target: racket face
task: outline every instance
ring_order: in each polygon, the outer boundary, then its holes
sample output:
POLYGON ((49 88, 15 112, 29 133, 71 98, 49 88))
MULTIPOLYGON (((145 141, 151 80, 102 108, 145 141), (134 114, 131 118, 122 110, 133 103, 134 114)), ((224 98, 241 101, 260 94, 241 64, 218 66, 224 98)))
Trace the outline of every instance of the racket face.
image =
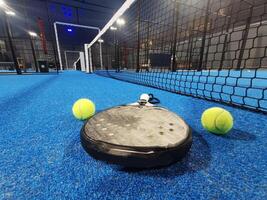
POLYGON ((178 115, 160 107, 128 105, 124 106, 118 106, 99 113, 88 120, 84 125, 81 131, 81 142, 83 147, 90 155, 99 160, 105 161, 110 163, 117 164, 132 168, 150 168, 166 166, 179 160, 186 155, 190 148, 192 143, 192 136, 190 127, 178 115))
POLYGON ((137 106, 132 106, 129 105, 125 106, 121 106, 112 108, 97 114, 87 121, 84 128, 85 134, 93 140, 100 141, 112 144, 133 147, 153 147, 157 148, 174 147, 184 142, 188 136, 189 132, 189 128, 185 122, 177 115, 163 108, 159 107, 137 106))

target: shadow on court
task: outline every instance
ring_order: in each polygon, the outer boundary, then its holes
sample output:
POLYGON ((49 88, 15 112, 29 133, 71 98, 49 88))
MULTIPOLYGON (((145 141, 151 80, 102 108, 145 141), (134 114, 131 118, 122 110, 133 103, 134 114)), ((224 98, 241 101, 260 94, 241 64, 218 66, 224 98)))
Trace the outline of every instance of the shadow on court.
MULTIPOLYGON (((163 177, 167 178, 174 177, 197 171, 202 170, 208 167, 211 159, 211 155, 208 143, 206 141, 200 134, 193 130, 193 141, 191 149, 188 153, 182 160, 167 167, 156 168, 152 169, 142 169, 126 168, 121 166, 115 165, 111 165, 107 163, 107 165, 111 166, 114 171, 129 173, 138 175, 163 177)), ((85 152, 81 146, 79 137, 77 136, 68 146, 65 150, 64 155, 64 159, 69 160, 69 159, 78 161, 84 164, 88 161, 85 157, 90 156, 85 152)))
POLYGON ((165 167, 154 169, 138 169, 124 168, 124 167, 117 169, 123 172, 130 173, 136 173, 147 176, 159 176, 168 178, 178 176, 197 171, 207 168, 211 159, 211 155, 208 143, 206 141, 201 135, 194 130, 193 131, 193 141, 192 146, 190 150, 186 156, 180 161, 169 166, 170 167, 165 167))
POLYGON ((249 141, 256 140, 256 136, 247 132, 236 129, 233 129, 230 133, 224 136, 221 137, 232 140, 236 140, 249 141))

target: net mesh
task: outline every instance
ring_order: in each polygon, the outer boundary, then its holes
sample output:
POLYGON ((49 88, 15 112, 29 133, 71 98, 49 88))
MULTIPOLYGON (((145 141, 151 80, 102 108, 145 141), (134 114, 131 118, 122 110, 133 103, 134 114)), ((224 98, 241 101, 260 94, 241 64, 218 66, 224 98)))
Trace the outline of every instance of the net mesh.
POLYGON ((125 20, 125 24, 115 24, 100 37, 105 41, 101 43, 103 66, 100 66, 99 41, 91 46, 93 69, 97 74, 121 80, 153 87, 173 92, 225 103, 267 113, 267 4, 266 0, 155 0, 151 1, 145 0, 137 0, 120 18, 125 20))

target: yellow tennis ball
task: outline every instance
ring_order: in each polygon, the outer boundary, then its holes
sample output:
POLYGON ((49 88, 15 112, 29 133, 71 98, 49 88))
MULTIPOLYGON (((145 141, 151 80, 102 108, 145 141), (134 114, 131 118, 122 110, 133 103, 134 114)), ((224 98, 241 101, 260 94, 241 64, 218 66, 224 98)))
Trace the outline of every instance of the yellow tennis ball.
POLYGON ((233 125, 233 118, 230 112, 222 108, 217 107, 213 107, 204 111, 202 115, 201 120, 203 127, 208 131, 215 134, 222 135, 226 134, 232 129, 233 125))
POLYGON ((84 99, 80 99, 75 102, 72 108, 73 116, 74 114, 75 118, 80 119, 78 120, 83 120, 87 119, 91 117, 95 114, 95 105, 91 100, 82 98, 84 99))

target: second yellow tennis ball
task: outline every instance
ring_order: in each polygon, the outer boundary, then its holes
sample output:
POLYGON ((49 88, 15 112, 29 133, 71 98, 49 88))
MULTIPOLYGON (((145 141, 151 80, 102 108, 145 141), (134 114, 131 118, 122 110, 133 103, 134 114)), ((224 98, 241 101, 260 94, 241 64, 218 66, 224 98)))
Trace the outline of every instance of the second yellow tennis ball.
POLYGON ((222 108, 216 107, 212 107, 214 108, 210 108, 204 111, 202 115, 201 120, 203 127, 208 131, 215 134, 222 135, 226 134, 232 129, 233 125, 233 118, 230 112, 222 108))
POLYGON ((75 102, 72 108, 73 116, 74 114, 75 118, 80 119, 78 120, 83 120, 87 119, 91 117, 95 114, 95 105, 91 100, 83 98, 84 99, 80 99, 75 102))

